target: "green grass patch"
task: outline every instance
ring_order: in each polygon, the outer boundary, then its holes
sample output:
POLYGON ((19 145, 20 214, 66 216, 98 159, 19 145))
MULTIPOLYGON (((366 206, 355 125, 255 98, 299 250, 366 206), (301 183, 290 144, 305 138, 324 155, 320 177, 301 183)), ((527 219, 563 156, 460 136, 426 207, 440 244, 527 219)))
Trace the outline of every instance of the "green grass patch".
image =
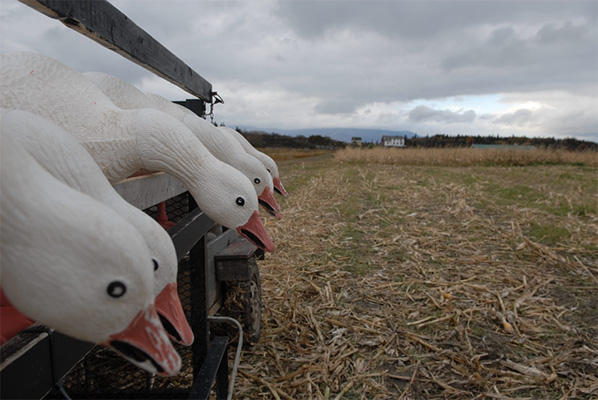
POLYGON ((558 216, 566 216, 570 215, 584 217, 590 215, 595 215, 598 211, 598 206, 595 204, 578 203, 571 206, 567 203, 562 203, 556 207, 547 207, 546 211, 558 216))
POLYGON ((505 204, 517 204, 527 206, 531 206, 539 200, 545 199, 545 196, 541 193, 530 187, 525 185, 520 185, 510 186, 496 182, 488 183, 485 188, 487 192, 494 195, 499 199, 503 200, 505 204))
POLYGON ((571 234, 567 229, 556 225, 550 224, 545 224, 533 223, 530 227, 528 235, 541 243, 548 245, 553 245, 562 242, 567 239, 570 238, 571 234))
POLYGON ((368 265, 364 263, 355 263, 348 265, 343 269, 346 271, 351 273, 355 275, 361 276, 365 275, 371 271, 375 270, 377 268, 373 265, 368 265))

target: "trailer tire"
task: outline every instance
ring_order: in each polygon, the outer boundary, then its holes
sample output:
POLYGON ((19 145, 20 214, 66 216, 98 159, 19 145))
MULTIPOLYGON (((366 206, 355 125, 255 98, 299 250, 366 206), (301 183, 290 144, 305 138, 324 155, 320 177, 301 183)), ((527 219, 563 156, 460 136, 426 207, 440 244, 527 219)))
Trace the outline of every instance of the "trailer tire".
MULTIPOLYGON (((259 341, 261 330, 262 302, 261 297, 261 285, 259 271, 256 259, 253 257, 248 260, 251 276, 249 280, 224 282, 224 301, 221 313, 224 315, 238 320, 243 328, 244 338, 244 344, 248 346, 253 346, 259 341)), ((232 341, 237 337, 236 329, 232 328, 228 331, 232 341)))

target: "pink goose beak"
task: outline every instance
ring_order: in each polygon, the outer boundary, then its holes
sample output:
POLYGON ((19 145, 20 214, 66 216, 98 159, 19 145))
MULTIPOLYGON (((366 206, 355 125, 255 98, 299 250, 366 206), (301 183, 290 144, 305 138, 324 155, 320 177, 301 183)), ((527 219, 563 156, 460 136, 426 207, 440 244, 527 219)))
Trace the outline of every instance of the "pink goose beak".
POLYGON ((281 219, 280 208, 275 199, 273 193, 268 186, 267 186, 262 193, 258 198, 259 203, 266 211, 280 220, 281 219))
POLYGON ((107 341, 101 344, 112 349, 131 362, 141 368, 161 376, 171 376, 176 374, 179 370, 181 366, 181 359, 169 340, 156 311, 155 306, 152 304, 145 310, 140 311, 126 329, 119 333, 111 335, 107 341))
POLYGON ((279 177, 273 177, 273 184, 276 192, 277 192, 285 197, 288 197, 288 193, 284 187, 279 177))
POLYGON ((273 252, 275 247, 266 230, 265 227, 260 219, 258 211, 254 211, 247 223, 243 225, 236 228, 239 233, 245 237, 252 243, 258 247, 266 251, 273 252))
POLYGON ((193 333, 188 323, 183 310, 178 293, 176 283, 168 283, 155 299, 155 306, 159 317, 169 337, 173 340, 183 345, 188 346, 192 344, 194 339, 193 333))

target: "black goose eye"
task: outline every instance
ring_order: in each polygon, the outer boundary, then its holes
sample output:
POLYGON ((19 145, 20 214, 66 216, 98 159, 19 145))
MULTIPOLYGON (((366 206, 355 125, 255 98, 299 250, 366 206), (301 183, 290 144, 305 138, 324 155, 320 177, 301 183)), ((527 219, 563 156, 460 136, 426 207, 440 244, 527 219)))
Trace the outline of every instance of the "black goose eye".
POLYGON ((267 169, 268 172, 271 173, 270 169, 267 169))
POLYGON ((254 180, 255 184, 260 184, 260 182, 261 182, 259 178, 255 178, 254 180))
POLYGON ((117 298, 121 297, 125 294, 127 289, 124 283, 123 283, 119 281, 113 281, 108 285, 107 289, 107 293, 112 297, 117 298))
POLYGON ((238 197, 236 200, 236 204, 240 206, 244 206, 245 202, 245 201, 242 197, 238 197))
POLYGON ((154 259, 152 259, 154 268, 154 271, 157 271, 159 267, 159 266, 158 262, 154 259))

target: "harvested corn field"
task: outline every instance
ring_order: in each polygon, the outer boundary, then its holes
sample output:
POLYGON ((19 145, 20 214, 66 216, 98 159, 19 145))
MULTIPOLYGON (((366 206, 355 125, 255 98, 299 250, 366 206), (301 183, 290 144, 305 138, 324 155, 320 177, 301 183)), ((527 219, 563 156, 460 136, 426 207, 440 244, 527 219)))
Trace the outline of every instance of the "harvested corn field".
POLYGON ((264 311, 261 342, 244 352, 235 391, 237 399, 596 399, 598 395, 598 261, 597 168, 580 165, 484 166, 457 167, 346 161, 332 158, 281 164, 281 174, 291 197, 280 201, 284 212, 282 221, 268 220, 267 227, 278 248, 261 263, 264 311))

